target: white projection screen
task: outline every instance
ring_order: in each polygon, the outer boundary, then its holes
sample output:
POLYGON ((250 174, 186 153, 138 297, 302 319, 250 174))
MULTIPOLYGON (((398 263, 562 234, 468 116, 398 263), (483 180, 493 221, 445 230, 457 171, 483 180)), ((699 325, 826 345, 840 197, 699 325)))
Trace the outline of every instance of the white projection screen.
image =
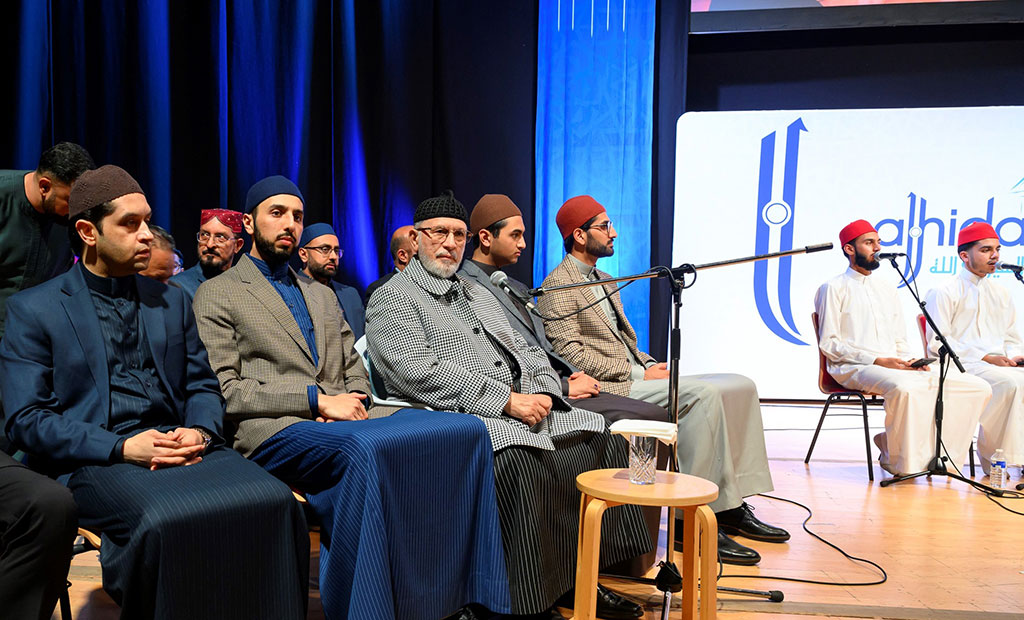
MULTIPOLYGON (((1024 107, 977 108, 704 112, 684 114, 677 122, 677 137, 673 264, 700 264, 829 242, 838 246, 838 230, 854 219, 866 219, 878 227, 884 250, 908 253, 900 263, 924 296, 928 290, 960 271, 954 238, 961 227, 977 219, 992 222, 1001 236, 1003 261, 1024 265, 1024 107)), ((683 291, 681 367, 685 373, 734 372, 752 377, 763 399, 822 398, 816 384, 817 352, 811 316, 815 291, 825 281, 847 267, 839 247, 826 252, 700 271, 694 286, 683 291)), ((908 292, 900 287, 908 340, 916 352, 921 348, 915 320, 919 310, 908 292)), ((1008 272, 996 272, 997 283, 1010 289, 1019 314, 1024 308, 1024 286, 1008 272)), ((886 260, 872 276, 899 282, 899 276, 886 260)))

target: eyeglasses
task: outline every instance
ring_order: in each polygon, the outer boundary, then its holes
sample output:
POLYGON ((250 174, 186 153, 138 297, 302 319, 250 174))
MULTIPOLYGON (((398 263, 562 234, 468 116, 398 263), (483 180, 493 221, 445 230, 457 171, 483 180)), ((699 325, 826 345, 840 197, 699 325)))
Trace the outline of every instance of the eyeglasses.
POLYGON ((431 228, 420 228, 416 229, 429 237, 433 242, 442 243, 451 235, 456 243, 460 245, 465 243, 468 236, 468 232, 466 228, 454 229, 450 229, 443 227, 435 227, 431 228))
POLYGON ((329 258, 333 254, 337 254, 339 259, 343 256, 344 250, 339 247, 327 245, 312 247, 307 245, 305 249, 310 250, 314 250, 320 253, 325 258, 329 258))
POLYGON ((211 236, 211 233, 204 231, 200 231, 195 238, 201 243, 210 243, 212 237, 212 245, 222 245, 234 240, 234 237, 229 237, 221 233, 216 233, 211 236))
POLYGON ((583 227, 582 230, 596 229, 600 229, 607 234, 614 228, 612 221, 608 220, 600 224, 593 224, 589 226, 583 227))

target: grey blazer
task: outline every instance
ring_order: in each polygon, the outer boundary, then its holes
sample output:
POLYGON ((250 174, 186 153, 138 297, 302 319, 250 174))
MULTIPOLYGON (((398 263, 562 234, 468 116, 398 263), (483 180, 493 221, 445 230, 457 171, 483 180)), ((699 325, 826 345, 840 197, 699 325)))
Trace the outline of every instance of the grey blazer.
POLYGON ((367 344, 375 369, 380 372, 390 393, 441 410, 471 413, 482 419, 490 433, 493 449, 497 451, 509 446, 527 446, 553 451, 552 438, 578 431, 603 432, 605 425, 602 417, 592 412, 572 407, 562 398, 559 379, 542 349, 528 344, 519 332, 511 327, 495 297, 483 287, 460 277, 441 279, 428 273, 417 258, 400 273, 396 274, 373 294, 367 308, 367 344), (518 393, 551 395, 554 405, 549 417, 532 427, 502 412, 514 387, 518 393))
MULTIPOLYGON (((319 363, 314 367, 311 352, 295 320, 281 296, 246 254, 228 271, 201 284, 193 300, 199 334, 208 351, 211 365, 218 378, 226 403, 226 420, 237 426, 234 447, 247 456, 262 443, 284 428, 299 421, 312 419, 306 387, 315 384, 320 393, 332 395, 349 392, 372 393, 361 357, 353 350, 354 340, 350 327, 343 320, 337 299, 331 289, 296 277, 313 323, 319 363)), ((388 415, 394 408, 375 408, 371 405, 368 410, 372 418, 388 415)))

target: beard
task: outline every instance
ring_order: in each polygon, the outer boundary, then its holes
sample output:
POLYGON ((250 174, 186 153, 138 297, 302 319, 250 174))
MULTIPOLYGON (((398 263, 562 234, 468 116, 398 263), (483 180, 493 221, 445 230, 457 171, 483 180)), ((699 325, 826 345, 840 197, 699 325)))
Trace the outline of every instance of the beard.
POLYGON ((449 279, 458 271, 458 262, 450 266, 443 263, 436 257, 428 255, 426 250, 422 250, 417 254, 425 270, 436 277, 443 279, 449 279))
POLYGON ((57 201, 55 193, 51 193, 47 198, 43 200, 41 207, 44 214, 52 217, 58 215, 57 210, 57 201))
POLYGON ((202 269, 212 271, 217 270, 221 271, 225 270, 226 266, 230 266, 230 259, 226 260, 217 253, 210 253, 204 252, 200 254, 199 261, 202 269))
POLYGON ((868 271, 872 271, 878 268, 881 264, 874 257, 873 253, 866 256, 857 251, 855 255, 855 264, 859 267, 868 271))
POLYGON ((272 240, 265 238, 258 227, 254 227, 253 236, 253 243, 256 247, 260 256, 268 265, 273 264, 279 265, 287 261, 290 257, 295 247, 295 238, 289 232, 272 240), (293 242, 292 246, 288 249, 279 249, 275 247, 274 242, 283 236, 291 238, 293 242))
POLYGON ((329 281, 337 274, 337 267, 328 263, 318 264, 310 261, 306 263, 308 269, 313 278, 322 281, 329 281))
POLYGON ((585 249, 588 254, 599 258, 612 256, 614 253, 614 248, 607 245, 599 243, 588 231, 587 240, 585 249))

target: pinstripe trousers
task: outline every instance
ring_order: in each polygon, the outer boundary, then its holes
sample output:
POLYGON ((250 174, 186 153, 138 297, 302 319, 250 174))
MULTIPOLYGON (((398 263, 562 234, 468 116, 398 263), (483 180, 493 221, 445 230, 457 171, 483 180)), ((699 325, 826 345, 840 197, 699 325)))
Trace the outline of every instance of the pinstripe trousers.
POLYGON ((284 428, 258 447, 249 457, 285 482, 307 493, 307 499, 321 521, 320 588, 325 615, 330 619, 405 620, 433 620, 450 614, 469 603, 478 603, 497 612, 509 611, 509 588, 495 496, 492 451, 486 428, 481 421, 469 415, 404 409, 388 417, 354 422, 299 422, 284 428))
MULTIPOLYGON (((574 586, 580 498, 575 482, 577 475, 592 469, 625 467, 627 462, 626 442, 607 433, 574 432, 554 439, 556 449, 551 451, 519 446, 504 448, 494 454, 497 495, 510 582, 513 614, 538 613, 550 608, 558 597, 574 586)), ((610 508, 603 517, 600 561, 603 568, 645 553, 651 549, 652 543, 639 507, 633 504, 610 508)))
POLYGON ((100 555, 104 588, 121 607, 121 617, 127 619, 305 619, 308 593, 309 541, 304 515, 287 486, 230 449, 216 449, 196 465, 152 470, 129 464, 81 467, 67 481, 79 509, 79 525, 103 534, 100 555))

